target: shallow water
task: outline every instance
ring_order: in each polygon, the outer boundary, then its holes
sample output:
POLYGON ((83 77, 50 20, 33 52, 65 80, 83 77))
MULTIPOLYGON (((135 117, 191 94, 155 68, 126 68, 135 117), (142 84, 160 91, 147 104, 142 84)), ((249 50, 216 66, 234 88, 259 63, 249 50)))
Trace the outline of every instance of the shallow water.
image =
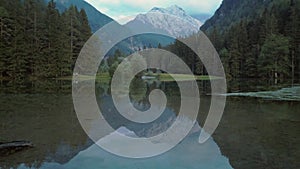
POLYGON ((233 93, 229 93, 225 95, 227 96, 235 96, 252 97, 261 98, 270 100, 293 101, 300 101, 300 86, 292 86, 294 87, 283 88, 279 90, 271 91, 252 92, 247 92, 233 93))

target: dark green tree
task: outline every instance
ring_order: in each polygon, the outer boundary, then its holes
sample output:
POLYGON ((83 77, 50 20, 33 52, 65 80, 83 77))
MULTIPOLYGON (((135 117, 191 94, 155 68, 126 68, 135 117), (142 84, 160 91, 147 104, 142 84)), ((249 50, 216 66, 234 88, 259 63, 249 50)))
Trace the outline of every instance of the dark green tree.
POLYGON ((267 37, 267 38, 262 48, 261 53, 259 57, 258 65, 259 69, 258 70, 261 77, 276 79, 290 77, 290 71, 289 46, 289 42, 288 38, 284 37, 285 36, 272 34, 267 37))
POLYGON ((9 42, 9 41, 12 35, 11 36, 12 30, 11 25, 11 21, 9 17, 8 11, 3 7, 0 6, 0 40, 1 38, 0 45, 0 79, 2 79, 6 70, 5 63, 6 65, 6 61, 10 54, 8 51, 9 51, 9 46, 8 48, 9 42))
POLYGON ((287 11, 287 22, 284 28, 285 28, 285 34, 289 37, 290 41, 290 53, 291 65, 292 79, 296 79, 294 78, 296 77, 300 78, 300 58, 299 54, 300 54, 299 48, 300 44, 300 20, 299 9, 297 9, 296 2, 292 0, 291 0, 290 5, 287 11))

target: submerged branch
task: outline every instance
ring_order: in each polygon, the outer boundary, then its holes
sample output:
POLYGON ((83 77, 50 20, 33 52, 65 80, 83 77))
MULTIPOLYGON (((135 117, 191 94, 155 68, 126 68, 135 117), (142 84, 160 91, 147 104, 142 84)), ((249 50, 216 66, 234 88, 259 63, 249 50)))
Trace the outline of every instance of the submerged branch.
POLYGON ((34 147, 33 146, 33 144, 31 142, 27 141, 14 141, 12 142, 6 142, 4 143, 0 142, 0 156, 5 156, 21 151, 26 149, 34 147))

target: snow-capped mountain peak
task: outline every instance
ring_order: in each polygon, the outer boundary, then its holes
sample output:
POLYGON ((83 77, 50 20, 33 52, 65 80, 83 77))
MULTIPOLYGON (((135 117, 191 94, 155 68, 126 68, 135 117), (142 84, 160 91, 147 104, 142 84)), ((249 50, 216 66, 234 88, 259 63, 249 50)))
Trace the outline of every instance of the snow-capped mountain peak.
POLYGON ((166 32, 176 37, 186 37, 199 31, 199 29, 202 24, 200 21, 190 16, 180 7, 176 5, 174 5, 167 8, 161 8, 155 7, 151 9, 148 13, 144 14, 139 14, 134 20, 127 23, 126 26, 134 28, 135 27, 140 27, 144 26, 151 27, 156 30, 160 30, 164 32, 166 32))
POLYGON ((167 8, 167 10, 171 13, 178 16, 187 16, 185 11, 180 7, 176 5, 174 5, 167 8))
POLYGON ((176 5, 172 5, 174 6, 171 6, 167 8, 160 8, 156 7, 152 8, 149 12, 157 12, 169 14, 177 16, 186 16, 186 12, 180 7, 176 5))
POLYGON ((149 12, 165 12, 165 9, 156 7, 152 8, 149 12))

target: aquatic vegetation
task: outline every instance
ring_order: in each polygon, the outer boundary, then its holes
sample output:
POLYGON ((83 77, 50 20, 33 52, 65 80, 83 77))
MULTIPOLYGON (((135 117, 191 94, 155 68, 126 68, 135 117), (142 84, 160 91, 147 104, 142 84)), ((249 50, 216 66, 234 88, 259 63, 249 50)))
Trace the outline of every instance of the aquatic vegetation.
POLYGON ((267 99, 272 100, 276 100, 293 101, 300 101, 300 86, 296 86, 296 87, 283 88, 279 90, 275 91, 268 91, 254 92, 236 93, 231 93, 225 95, 227 96, 236 96, 253 97, 267 99))

